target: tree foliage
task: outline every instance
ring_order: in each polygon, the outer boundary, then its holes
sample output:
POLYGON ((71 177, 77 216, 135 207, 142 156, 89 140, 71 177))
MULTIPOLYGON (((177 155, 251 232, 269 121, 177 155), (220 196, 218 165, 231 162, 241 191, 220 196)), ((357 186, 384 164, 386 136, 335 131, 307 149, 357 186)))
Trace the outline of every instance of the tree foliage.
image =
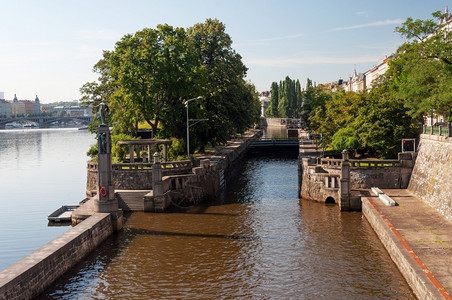
POLYGON ((271 99, 270 104, 265 113, 269 117, 275 117, 298 118, 301 112, 302 98, 301 88, 299 80, 293 80, 287 75, 284 81, 280 81, 279 85, 275 82, 272 83, 271 92, 271 99))
POLYGON ((83 102, 92 104, 94 112, 101 101, 108 103, 111 113, 111 122, 116 133, 136 135, 139 122, 146 122, 159 137, 166 138, 172 137, 186 140, 186 108, 184 104, 186 100, 199 96, 204 98, 189 103, 189 115, 191 119, 209 119, 191 128, 190 145, 202 149, 207 142, 216 143, 226 141, 231 134, 243 132, 258 120, 260 104, 254 86, 244 80, 247 70, 241 60, 241 56, 232 48, 232 40, 225 30, 225 25, 215 19, 208 19, 204 22, 187 29, 176 28, 166 24, 158 25, 155 29, 147 28, 125 36, 117 42, 113 51, 104 51, 102 59, 94 66, 94 71, 100 75, 96 82, 87 82, 81 89, 83 102))
POLYGON ((392 87, 398 98, 403 99, 407 108, 412 116, 418 118, 425 114, 433 114, 442 115, 451 121, 452 113, 452 33, 448 24, 444 21, 447 16, 438 11, 432 14, 435 19, 419 20, 415 20, 409 18, 399 27, 394 30, 409 40, 399 48, 396 56, 390 63, 390 68, 388 72, 388 77, 392 79, 392 87))
POLYGON ((414 20, 410 18, 395 30, 408 40, 399 48, 394 58, 389 61, 389 70, 377 80, 373 86, 372 90, 358 93, 341 91, 332 93, 321 86, 313 87, 309 79, 304 96, 306 101, 303 107, 303 115, 312 131, 323 133, 325 141, 337 150, 347 149, 364 151, 370 154, 375 154, 385 157, 394 157, 401 148, 401 138, 414 138, 419 131, 419 123, 424 114, 431 114, 442 115, 451 120, 452 110, 452 33, 444 22, 446 15, 437 12, 433 14, 435 20, 414 20))

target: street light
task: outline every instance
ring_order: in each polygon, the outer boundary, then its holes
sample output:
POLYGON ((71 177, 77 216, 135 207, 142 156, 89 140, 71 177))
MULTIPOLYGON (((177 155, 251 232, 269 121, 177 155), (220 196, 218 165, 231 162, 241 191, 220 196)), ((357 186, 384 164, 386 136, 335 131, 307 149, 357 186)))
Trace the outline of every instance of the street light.
POLYGON ((190 127, 189 122, 189 118, 188 105, 190 101, 201 99, 203 98, 202 96, 198 96, 198 97, 187 100, 184 102, 186 109, 186 115, 187 133, 187 151, 188 159, 190 159, 189 142, 189 129, 190 127))

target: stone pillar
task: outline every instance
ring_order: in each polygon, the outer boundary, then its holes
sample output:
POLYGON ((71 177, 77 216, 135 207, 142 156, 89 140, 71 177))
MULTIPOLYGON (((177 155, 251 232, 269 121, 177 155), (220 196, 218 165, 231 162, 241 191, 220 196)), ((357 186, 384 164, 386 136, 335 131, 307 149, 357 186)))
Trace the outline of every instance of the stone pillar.
POLYGON ((163 144, 163 161, 166 162, 167 162, 168 151, 167 146, 166 144, 163 144))
POLYGON ((346 210, 351 210, 350 197, 351 190, 350 181, 350 171, 349 154, 347 150, 343 150, 342 153, 341 171, 340 184, 340 201, 341 211, 343 210, 348 211, 346 210))
POLYGON ((122 211, 118 210, 118 202, 115 196, 114 187, 112 183, 112 174, 111 151, 111 141, 109 127, 105 125, 100 125, 98 128, 98 186, 97 195, 94 199, 94 212, 111 213, 114 220, 115 229, 118 230, 122 228, 122 211))
POLYGON ((132 144, 130 144, 129 147, 129 153, 130 159, 130 163, 134 163, 134 147, 136 147, 132 144))
POLYGON ((154 162, 152 166, 152 183, 153 189, 154 203, 154 207, 156 211, 163 211, 166 209, 166 205, 164 202, 163 192, 162 185, 162 174, 160 161, 159 154, 158 152, 155 152, 153 156, 154 158, 154 162))
POLYGON ((152 158, 151 153, 151 148, 149 144, 147 145, 148 159, 148 163, 151 163, 152 159, 151 161, 152 158))

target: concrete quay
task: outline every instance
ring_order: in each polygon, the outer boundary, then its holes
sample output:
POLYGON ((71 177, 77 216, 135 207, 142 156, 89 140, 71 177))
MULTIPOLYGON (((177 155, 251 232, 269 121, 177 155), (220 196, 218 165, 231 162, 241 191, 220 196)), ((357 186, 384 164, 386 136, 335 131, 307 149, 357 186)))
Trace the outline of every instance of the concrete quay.
POLYGON ((383 192, 397 202, 397 206, 389 206, 376 196, 372 196, 370 190, 365 192, 365 196, 361 198, 363 213, 379 237, 395 263, 419 299, 452 299, 452 222, 448 220, 441 214, 410 191, 405 189, 382 189, 383 192))

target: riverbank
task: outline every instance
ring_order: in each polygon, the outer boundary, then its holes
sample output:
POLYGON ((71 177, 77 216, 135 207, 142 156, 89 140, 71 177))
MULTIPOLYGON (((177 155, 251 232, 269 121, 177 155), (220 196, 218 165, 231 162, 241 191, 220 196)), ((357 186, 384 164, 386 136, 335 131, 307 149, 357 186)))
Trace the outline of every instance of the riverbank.
POLYGON ((362 198, 362 209, 363 213, 377 234, 392 258, 419 299, 452 299, 452 223, 434 209, 408 190, 391 189, 382 191, 397 202, 398 206, 387 206, 376 196, 367 195, 362 198))

